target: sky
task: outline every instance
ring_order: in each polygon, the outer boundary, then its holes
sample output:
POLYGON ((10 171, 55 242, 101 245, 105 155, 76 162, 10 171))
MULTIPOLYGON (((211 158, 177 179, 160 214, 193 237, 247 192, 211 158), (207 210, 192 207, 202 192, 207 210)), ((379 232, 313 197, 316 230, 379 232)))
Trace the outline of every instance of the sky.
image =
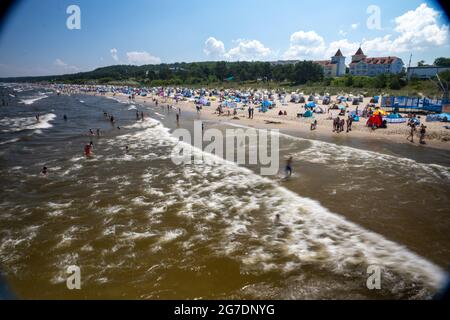
POLYGON ((19 0, 6 18, 0 30, 0 77, 64 74, 91 70, 100 67, 118 64, 131 64, 136 65, 181 62, 208 61, 231 61, 320 60, 329 59, 340 48, 349 64, 352 56, 360 45, 367 56, 398 56, 408 65, 412 53, 412 67, 422 60, 431 64, 437 56, 450 57, 450 42, 449 21, 437 2, 422 0, 341 0, 337 1, 325 0, 129 0, 19 0), (79 17, 74 10, 68 10, 74 5, 79 8, 79 17))

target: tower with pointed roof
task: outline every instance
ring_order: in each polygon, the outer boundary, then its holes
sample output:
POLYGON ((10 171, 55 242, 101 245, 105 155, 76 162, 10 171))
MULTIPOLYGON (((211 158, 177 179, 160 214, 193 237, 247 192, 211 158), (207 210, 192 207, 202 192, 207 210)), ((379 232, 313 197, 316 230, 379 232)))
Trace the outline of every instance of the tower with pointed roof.
POLYGON ((340 49, 338 49, 338 50, 334 56, 332 57, 331 58, 331 63, 336 65, 336 76, 344 76, 346 72, 345 58, 342 53, 340 49))
POLYGON ((358 62, 362 61, 367 58, 367 57, 363 52, 360 46, 359 48, 355 54, 355 55, 352 56, 352 63, 358 63, 358 62))

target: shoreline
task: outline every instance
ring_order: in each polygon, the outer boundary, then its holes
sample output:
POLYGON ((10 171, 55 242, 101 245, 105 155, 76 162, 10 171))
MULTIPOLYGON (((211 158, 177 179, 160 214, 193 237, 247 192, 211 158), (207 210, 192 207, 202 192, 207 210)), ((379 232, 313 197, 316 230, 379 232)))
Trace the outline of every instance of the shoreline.
MULTIPOLYGON (((218 105, 218 101, 213 101, 209 107, 204 106, 199 114, 199 119, 225 124, 240 125, 257 129, 279 129, 281 133, 293 135, 297 137, 333 143, 348 145, 348 143, 357 141, 361 143, 365 142, 385 144, 389 145, 394 144, 398 144, 404 146, 415 146, 419 152, 422 150, 435 149, 441 151, 450 151, 450 144, 446 141, 442 141, 425 137, 426 145, 418 144, 419 138, 415 135, 415 142, 411 143, 406 138, 409 130, 406 124, 390 124, 388 129, 381 129, 373 130, 365 126, 366 119, 362 118, 361 122, 357 123, 353 123, 353 130, 348 133, 344 131, 340 133, 336 133, 332 132, 332 120, 326 118, 333 114, 337 114, 335 109, 329 114, 323 114, 316 116, 318 123, 317 129, 313 131, 310 130, 310 125, 314 118, 294 118, 291 116, 278 116, 277 112, 280 110, 286 110, 292 114, 294 108, 299 109, 300 106, 290 103, 288 105, 275 108, 266 113, 255 112, 254 119, 248 119, 248 115, 247 111, 239 110, 236 116, 239 120, 233 119, 235 116, 219 115, 215 112, 218 105), (266 123, 266 121, 272 121, 280 123, 266 123)), ((125 95, 113 95, 109 93, 105 95, 105 97, 121 99, 121 101, 133 103, 139 103, 154 108, 155 106, 152 95, 146 97, 136 96, 134 100, 129 100, 125 95)), ((165 106, 172 105, 176 109, 180 108, 181 112, 188 111, 195 114, 197 112, 194 103, 187 101, 180 101, 176 103, 170 99, 163 101, 157 98, 159 103, 165 106)), ((438 126, 442 124, 441 122, 433 123, 424 122, 428 128, 427 135, 431 134, 438 135, 438 126)), ((450 132, 440 131, 450 136, 450 132)), ((354 109, 351 105, 350 110, 354 109)))

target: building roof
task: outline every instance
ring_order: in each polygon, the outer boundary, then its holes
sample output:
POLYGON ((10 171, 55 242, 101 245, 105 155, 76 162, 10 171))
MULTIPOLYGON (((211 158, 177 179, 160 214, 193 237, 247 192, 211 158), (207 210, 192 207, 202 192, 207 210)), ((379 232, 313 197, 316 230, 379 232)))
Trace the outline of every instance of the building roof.
POLYGON ((343 55, 340 49, 338 49, 338 50, 334 56, 337 57, 342 57, 343 55))
POLYGON ((329 66, 333 64, 331 61, 327 60, 319 60, 317 61, 313 61, 314 63, 319 64, 323 66, 329 66))
POLYGON ((352 65, 356 64, 360 62, 364 62, 368 64, 379 65, 389 65, 395 63, 399 58, 394 56, 394 57, 389 56, 387 57, 374 57, 362 59, 361 61, 357 62, 352 62, 351 65, 352 65))
POLYGON ((359 48, 355 54, 356 55, 364 55, 363 51, 362 50, 360 46, 359 48))

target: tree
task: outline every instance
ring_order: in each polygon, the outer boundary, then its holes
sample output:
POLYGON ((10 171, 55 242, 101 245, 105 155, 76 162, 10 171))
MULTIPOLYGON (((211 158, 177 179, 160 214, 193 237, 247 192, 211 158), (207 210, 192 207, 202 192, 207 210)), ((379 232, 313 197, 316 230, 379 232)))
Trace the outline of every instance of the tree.
POLYGON ((352 75, 346 75, 345 78, 345 86, 347 87, 351 87, 353 84, 353 79, 352 75))
POLYGON ((227 66, 226 62, 222 61, 218 62, 216 62, 215 69, 215 74, 217 78, 221 81, 223 81, 227 75, 227 66))
POLYGON ((435 66, 444 67, 450 67, 450 58, 449 58, 440 57, 435 59, 434 64, 435 66))
POLYGON ((386 75, 383 73, 378 75, 375 78, 374 84, 376 88, 385 88, 386 86, 387 78, 386 80, 386 75))
POLYGON ((321 81, 323 78, 324 72, 323 74, 323 69, 321 66, 310 61, 303 61, 295 64, 293 72, 290 79, 293 83, 298 84, 304 84, 309 81, 316 82, 321 81))
POLYGON ((418 67, 424 66, 425 65, 425 61, 424 60, 420 60, 417 64, 418 67))

